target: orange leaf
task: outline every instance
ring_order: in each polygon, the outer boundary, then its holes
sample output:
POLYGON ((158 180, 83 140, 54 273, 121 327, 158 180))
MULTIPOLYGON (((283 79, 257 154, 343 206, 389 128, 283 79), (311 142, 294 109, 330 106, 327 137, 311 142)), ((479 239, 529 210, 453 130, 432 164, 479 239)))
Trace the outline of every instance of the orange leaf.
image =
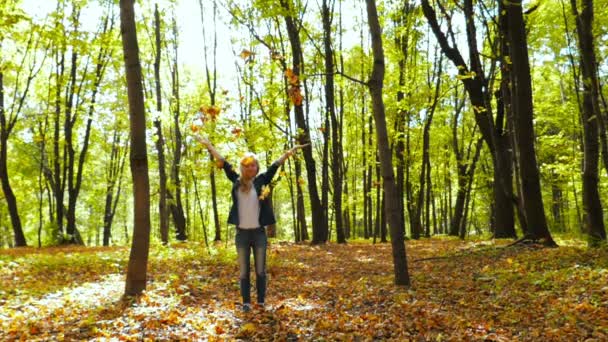
POLYGON ((292 69, 288 68, 287 68, 284 73, 286 78, 287 78, 289 84, 293 86, 297 86, 299 81, 298 75, 295 74, 292 69))
POLYGON ((221 109, 217 106, 214 105, 210 106, 206 106, 204 105, 200 107, 200 112, 202 112, 205 116, 202 121, 210 120, 214 122, 217 117, 221 111, 221 109))
POLYGON ((288 95, 291 101, 294 105, 299 106, 301 105, 303 101, 303 97, 300 91, 300 87, 298 86, 293 86, 288 89, 288 95))
POLYGON ((255 54, 251 51, 246 49, 243 49, 240 54, 240 56, 242 59, 246 59, 255 54))

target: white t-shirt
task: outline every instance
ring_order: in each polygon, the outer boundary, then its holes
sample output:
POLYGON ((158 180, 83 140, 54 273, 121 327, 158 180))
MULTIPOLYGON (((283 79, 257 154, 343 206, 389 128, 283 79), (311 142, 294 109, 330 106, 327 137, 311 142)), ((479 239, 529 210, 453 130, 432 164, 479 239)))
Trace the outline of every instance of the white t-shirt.
POLYGON ((252 229, 260 227, 259 220, 259 215, 260 207, 258 198, 257 193, 253 185, 248 193, 243 193, 240 189, 237 191, 238 203, 239 225, 237 226, 242 229, 252 229))

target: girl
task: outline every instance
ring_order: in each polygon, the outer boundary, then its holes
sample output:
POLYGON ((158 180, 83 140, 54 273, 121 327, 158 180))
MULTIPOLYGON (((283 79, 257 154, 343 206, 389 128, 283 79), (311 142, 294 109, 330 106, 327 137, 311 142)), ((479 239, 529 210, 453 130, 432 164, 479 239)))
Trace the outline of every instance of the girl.
POLYGON ((263 309, 266 290, 266 260, 267 238, 264 226, 270 225, 276 222, 268 196, 269 190, 268 186, 280 166, 299 149, 307 145, 298 145, 287 151, 276 161, 270 165, 264 173, 259 173, 259 163, 255 155, 249 153, 242 158, 239 165, 240 175, 234 170, 233 166, 223 158, 206 138, 197 136, 198 141, 206 147, 224 170, 227 177, 233 184, 231 192, 232 204, 227 223, 236 225, 236 232, 235 243, 237 250, 240 273, 240 287, 243 303, 242 309, 247 312, 251 310, 250 285, 250 252, 253 248, 254 261, 256 275, 257 303, 263 309))

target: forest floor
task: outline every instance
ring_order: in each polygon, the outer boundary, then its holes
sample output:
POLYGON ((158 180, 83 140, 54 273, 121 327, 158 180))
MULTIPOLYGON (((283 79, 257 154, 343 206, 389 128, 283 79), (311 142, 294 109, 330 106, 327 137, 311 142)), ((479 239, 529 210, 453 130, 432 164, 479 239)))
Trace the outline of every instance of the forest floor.
POLYGON ((406 242, 412 286, 408 289, 394 286, 391 245, 351 242, 346 245, 329 244, 321 246, 299 245, 283 242, 272 242, 269 249, 267 306, 265 310, 256 307, 249 313, 241 312, 239 303, 238 272, 233 247, 216 246, 210 250, 196 243, 152 247, 148 272, 149 279, 146 293, 137 299, 121 299, 129 250, 124 247, 99 248, 75 247, 0 250, 0 340, 236 340, 417 340, 488 340, 493 341, 608 340, 608 248, 589 249, 562 241, 560 248, 547 248, 531 245, 503 248, 510 241, 460 241, 443 237, 406 242))

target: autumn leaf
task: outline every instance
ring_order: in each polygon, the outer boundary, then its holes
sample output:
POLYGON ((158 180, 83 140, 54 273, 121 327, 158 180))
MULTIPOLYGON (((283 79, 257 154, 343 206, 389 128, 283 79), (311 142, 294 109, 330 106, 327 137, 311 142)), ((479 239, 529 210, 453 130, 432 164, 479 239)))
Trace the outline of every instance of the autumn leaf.
POLYGON ((294 105, 298 106, 302 105, 303 99, 299 86, 293 86, 288 89, 288 95, 291 101, 294 105))
POLYGON ((287 68, 284 73, 285 76, 288 82, 291 86, 298 86, 299 82, 299 80, 298 75, 295 74, 292 69, 288 68, 287 68))
POLYGON ((284 58, 284 56, 278 52, 274 51, 271 51, 271 59, 274 60, 283 60, 284 58))
POLYGON ((253 56, 256 54, 251 51, 247 49, 243 49, 240 54, 240 57, 245 60, 246 60, 252 56, 253 56))
POLYGON ((242 133, 242 129, 237 127, 236 127, 232 129, 231 132, 235 137, 240 137, 240 136, 242 133))
POLYGON ((268 185, 264 185, 261 190, 261 194, 259 196, 259 200, 265 200, 270 193, 271 193, 271 189, 268 185))
POLYGON ((215 121, 219 114, 220 114, 221 110, 218 106, 215 105, 209 106, 204 105, 200 107, 200 112, 204 115, 201 119, 205 122, 210 120, 211 121, 215 121))

